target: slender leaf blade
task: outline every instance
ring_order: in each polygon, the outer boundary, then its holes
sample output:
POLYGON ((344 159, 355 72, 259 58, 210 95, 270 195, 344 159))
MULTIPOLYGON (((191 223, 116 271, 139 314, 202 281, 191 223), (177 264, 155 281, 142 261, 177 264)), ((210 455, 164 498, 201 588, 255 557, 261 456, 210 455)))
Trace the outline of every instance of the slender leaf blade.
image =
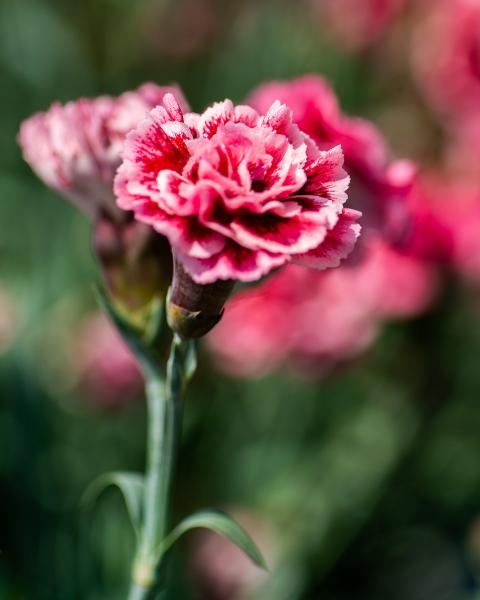
POLYGON ((266 563, 258 547, 246 531, 230 516, 220 511, 212 510, 204 510, 192 514, 179 523, 169 534, 164 540, 159 550, 159 558, 169 550, 184 534, 193 529, 200 528, 204 528, 209 529, 223 536, 229 540, 239 548, 260 568, 267 570, 266 563))
POLYGON ((137 536, 139 535, 140 531, 142 515, 142 508, 144 492, 144 478, 140 473, 126 472, 111 472, 100 476, 92 482, 85 492, 82 498, 82 505, 87 506, 93 503, 102 492, 109 486, 116 486, 121 492, 124 498, 131 522, 137 536))

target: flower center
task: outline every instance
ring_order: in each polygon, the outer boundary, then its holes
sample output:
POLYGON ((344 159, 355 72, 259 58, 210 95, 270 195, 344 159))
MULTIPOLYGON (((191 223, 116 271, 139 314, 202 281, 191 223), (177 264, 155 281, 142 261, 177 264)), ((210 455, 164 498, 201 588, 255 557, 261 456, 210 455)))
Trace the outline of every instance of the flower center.
POLYGON ((253 180, 251 184, 251 187, 252 191, 257 192, 262 192, 265 190, 266 186, 265 182, 260 180, 253 180))

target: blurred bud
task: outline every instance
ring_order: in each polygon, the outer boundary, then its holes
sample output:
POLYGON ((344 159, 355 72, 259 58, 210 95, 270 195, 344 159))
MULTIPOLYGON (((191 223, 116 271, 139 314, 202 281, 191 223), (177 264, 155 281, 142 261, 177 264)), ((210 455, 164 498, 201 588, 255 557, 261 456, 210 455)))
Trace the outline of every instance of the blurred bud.
POLYGON ((185 270, 178 259, 174 256, 174 268, 172 285, 167 302, 167 318, 170 328, 184 339, 191 339, 201 337, 210 331, 220 320, 223 314, 223 306, 234 288, 235 280, 219 280, 211 284, 202 285, 195 282, 185 270))
POLYGON ((93 235, 93 251, 100 264, 108 291, 114 302, 135 321, 142 321, 152 301, 159 298, 164 299, 171 277, 171 252, 167 240, 149 227, 132 220, 122 223, 115 221, 103 215, 97 220, 93 235))

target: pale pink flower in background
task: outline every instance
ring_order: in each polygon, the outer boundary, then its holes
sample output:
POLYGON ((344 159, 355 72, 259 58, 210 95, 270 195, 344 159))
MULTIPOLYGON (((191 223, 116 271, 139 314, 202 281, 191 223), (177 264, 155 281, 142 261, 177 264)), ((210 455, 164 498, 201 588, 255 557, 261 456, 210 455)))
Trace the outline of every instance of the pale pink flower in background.
POLYGON ((295 335, 290 353, 290 361, 297 370, 314 376, 321 375, 336 363, 351 360, 359 355, 370 346, 375 339, 378 331, 378 319, 375 311, 379 290, 380 279, 373 277, 365 277, 365 262, 326 274, 322 276, 310 278, 308 274, 303 273, 305 295, 294 309, 296 313, 294 329, 295 335))
POLYGON ((96 312, 87 316, 80 324, 71 351, 71 368, 82 391, 86 393, 88 401, 107 407, 117 407, 127 402, 141 392, 143 384, 142 376, 134 356, 112 324, 105 315, 100 312, 96 312))
POLYGON ((294 122, 298 124, 299 128, 312 138, 321 149, 325 150, 340 144, 344 153, 345 167, 351 178, 349 193, 349 200, 352 207, 362 211, 362 241, 374 234, 382 236, 395 242, 401 242, 408 226, 409 215, 406 199, 414 181, 416 169, 412 161, 402 160, 392 160, 389 150, 383 137, 378 129, 367 120, 348 117, 341 112, 336 96, 327 81, 320 76, 308 75, 289 81, 272 82, 261 85, 250 95, 248 102, 258 110, 263 111, 277 98, 291 108, 294 122))
POLYGON ((480 103, 480 4, 479 0, 432 0, 425 2, 425 10, 423 16, 419 18, 413 45, 413 64, 418 84, 429 104, 443 116, 449 118, 442 124, 455 125, 458 121, 478 114, 480 103))
POLYGON ((230 374, 243 377, 259 377, 282 366, 295 370, 323 371, 332 361, 350 358, 356 355, 374 339, 377 328, 375 313, 376 281, 366 280, 363 276, 363 268, 347 266, 322 273, 318 273, 299 267, 291 266, 274 275, 255 289, 240 292, 227 307, 223 319, 207 338, 207 342, 219 367, 230 374))
POLYGON ((426 261, 443 265, 451 264, 454 252, 454 230, 457 217, 461 212, 459 208, 462 202, 458 203, 456 184, 452 180, 448 180, 445 175, 436 171, 423 173, 418 179, 409 197, 409 201, 412 217, 411 227, 407 243, 408 253, 412 256, 426 261))
POLYGON ((268 373, 287 361, 293 341, 296 311, 302 290, 297 287, 299 282, 295 275, 297 269, 303 269, 289 266, 253 288, 241 291, 227 304, 223 318, 206 339, 207 344, 220 369, 238 377, 256 377, 268 373))
POLYGON ((363 260, 355 264, 345 264, 342 268, 319 273, 302 268, 291 266, 274 275, 254 289, 241 292, 227 306, 223 320, 208 336, 207 343, 219 368, 230 374, 241 377, 258 377, 281 367, 316 377, 323 375, 336 365, 356 358, 374 342, 384 322, 413 317, 425 311, 435 299, 438 288, 437 269, 430 263, 404 253, 379 240, 373 240, 365 247, 363 260))
MULTIPOLYGON (((227 539, 212 531, 206 530, 200 530, 194 533, 191 548, 191 574, 203 598, 210 600, 246 600, 258 591, 268 577, 268 573, 255 566, 247 556, 236 546, 227 539)), ((250 510, 234 507, 228 511, 245 530, 252 532, 255 540, 265 557, 267 564, 272 565, 277 550, 271 528, 260 515, 250 510)))
POLYGON ((378 240, 371 247, 364 274, 367 279, 377 277, 380 281, 379 293, 376 303, 378 316, 385 320, 407 319, 421 314, 429 308, 436 298, 439 290, 439 271, 431 262, 394 248, 378 240))
POLYGON ((472 171, 468 165, 467 171, 463 174, 455 169, 444 172, 433 172, 423 176, 419 181, 411 197, 413 220, 411 235, 408 245, 408 251, 411 256, 442 264, 456 271, 462 276, 476 284, 480 283, 480 179, 478 171, 472 171))
POLYGON ((135 91, 127 92, 118 97, 101 96, 93 99, 82 98, 65 104, 54 103, 47 112, 36 114, 24 121, 20 129, 19 140, 25 159, 44 183, 53 188, 92 218, 98 217, 99 213, 120 214, 116 206, 113 193, 113 179, 120 162, 120 156, 126 134, 145 116, 148 111, 160 102, 166 92, 174 93, 184 108, 188 107, 179 89, 171 86, 161 87, 148 82, 135 91))
POLYGON ((318 22, 324 31, 333 33, 345 47, 355 50, 360 50, 377 42, 389 29, 401 13, 408 0, 312 0, 312 6, 318 16, 318 22))
POLYGON ((292 262, 305 264, 320 269, 337 266, 352 250, 360 230, 357 223, 360 213, 344 208, 348 178, 342 168, 344 154, 339 146, 324 152, 292 123, 291 110, 276 101, 261 114, 248 106, 235 106, 228 100, 213 105, 202 114, 184 113, 172 95, 166 94, 163 105, 153 109, 147 118, 128 135, 122 163, 115 181, 115 189, 120 207, 134 212, 136 218, 167 237, 177 258, 196 283, 207 284, 220 280, 255 281, 273 269, 292 262))

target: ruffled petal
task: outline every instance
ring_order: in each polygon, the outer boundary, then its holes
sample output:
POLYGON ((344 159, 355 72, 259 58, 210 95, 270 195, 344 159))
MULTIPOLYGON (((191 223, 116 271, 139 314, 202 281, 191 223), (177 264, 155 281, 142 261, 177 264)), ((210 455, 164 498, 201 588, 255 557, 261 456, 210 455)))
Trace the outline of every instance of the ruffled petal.
POLYGON ((295 256, 293 260, 296 264, 320 270, 337 267, 343 259, 351 253, 360 234, 361 226, 357 221, 362 215, 357 211, 349 209, 344 209, 341 214, 336 226, 329 231, 322 244, 305 254, 295 256))

